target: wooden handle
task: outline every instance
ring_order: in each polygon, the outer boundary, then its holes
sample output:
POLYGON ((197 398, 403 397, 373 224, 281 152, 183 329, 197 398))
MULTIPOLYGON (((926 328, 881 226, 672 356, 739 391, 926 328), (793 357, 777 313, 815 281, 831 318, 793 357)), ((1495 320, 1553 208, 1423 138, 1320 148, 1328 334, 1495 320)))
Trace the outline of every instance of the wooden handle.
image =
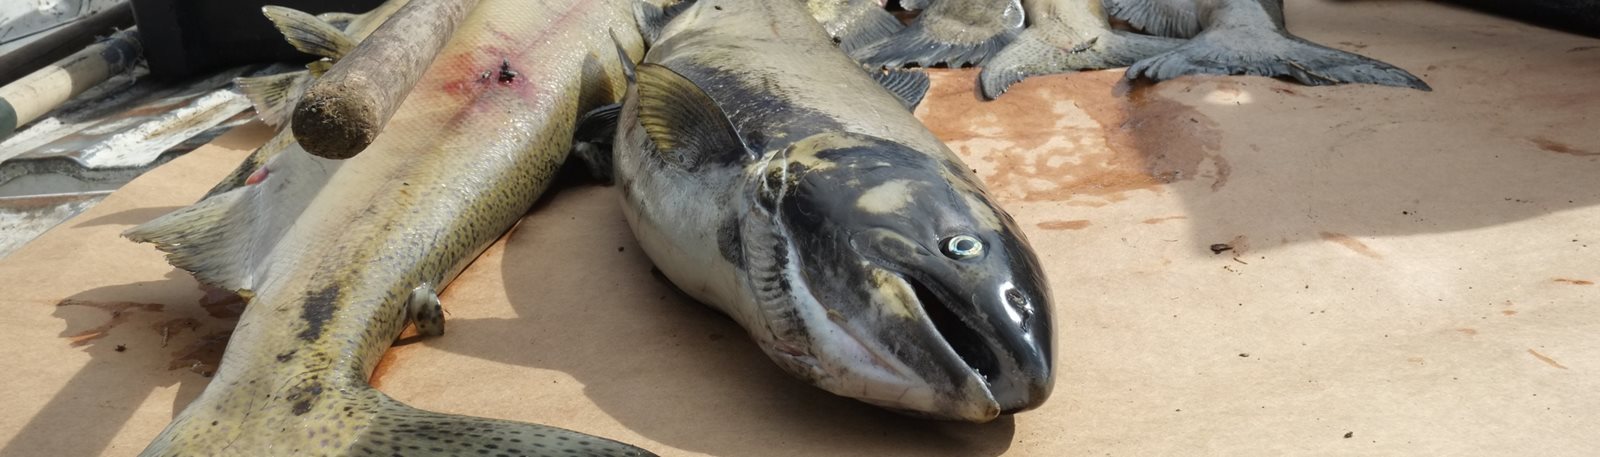
POLYGON ((414 0, 403 7, 311 85, 295 109, 291 123, 296 140, 308 152, 328 159, 348 159, 360 153, 374 140, 451 36, 459 23, 476 4, 478 0, 414 0))

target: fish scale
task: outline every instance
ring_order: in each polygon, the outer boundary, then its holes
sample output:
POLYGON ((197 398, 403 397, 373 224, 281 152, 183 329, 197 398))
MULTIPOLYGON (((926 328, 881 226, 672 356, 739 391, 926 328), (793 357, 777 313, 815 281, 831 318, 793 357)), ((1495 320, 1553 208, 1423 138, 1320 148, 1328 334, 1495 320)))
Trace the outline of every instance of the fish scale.
POLYGON ((541 1, 485 0, 472 12, 379 137, 362 155, 341 162, 314 157, 293 143, 250 174, 266 176, 129 231, 130 239, 155 243, 173 263, 216 285, 252 296, 211 383, 146 450, 144 455, 557 455, 650 455, 646 451, 613 441, 546 426, 438 413, 411 408, 373 389, 366 381, 385 351, 414 316, 413 297, 435 298, 431 285, 444 285, 521 217, 548 186, 569 150, 576 116, 624 92, 612 34, 620 35, 634 56, 642 53, 627 1, 553 0, 541 1), (515 68, 513 77, 482 78, 483 71, 515 68), (597 71, 585 62, 609 63, 597 71))

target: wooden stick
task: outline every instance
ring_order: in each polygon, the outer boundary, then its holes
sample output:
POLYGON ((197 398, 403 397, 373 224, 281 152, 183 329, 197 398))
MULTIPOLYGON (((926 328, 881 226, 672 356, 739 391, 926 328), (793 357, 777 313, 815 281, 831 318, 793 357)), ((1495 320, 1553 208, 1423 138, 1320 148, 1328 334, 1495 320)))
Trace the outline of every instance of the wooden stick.
POLYGON ((19 128, 35 120, 90 88, 129 68, 141 55, 141 44, 137 30, 129 29, 114 34, 110 37, 0 88, 0 141, 10 136, 19 128))
POLYGON ((296 139, 307 152, 330 159, 347 159, 353 157, 370 145, 467 14, 476 4, 478 0, 414 0, 402 8, 310 86, 292 114, 291 126, 296 139))

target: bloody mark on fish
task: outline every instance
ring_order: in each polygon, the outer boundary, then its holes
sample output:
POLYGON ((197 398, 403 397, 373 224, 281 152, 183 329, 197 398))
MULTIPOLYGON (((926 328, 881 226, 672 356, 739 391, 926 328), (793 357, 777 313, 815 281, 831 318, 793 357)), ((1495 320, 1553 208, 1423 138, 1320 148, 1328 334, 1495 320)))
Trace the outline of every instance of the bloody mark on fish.
POLYGON ((69 299, 56 303, 57 307, 81 306, 103 310, 110 314, 110 319, 102 324, 85 330, 64 335, 64 337, 70 340, 69 347, 80 347, 100 338, 104 338, 111 329, 128 321, 132 313, 137 311, 158 312, 163 311, 163 305, 148 303, 118 302, 95 302, 69 299))
POLYGON ((1594 282, 1586 280, 1571 279, 1563 278, 1556 278, 1552 280, 1555 282, 1564 283, 1574 285, 1578 285, 1582 286, 1593 285, 1594 282))
POLYGON ((206 378, 214 375, 219 366, 232 333, 232 329, 213 332, 196 340, 174 354, 168 365, 169 370, 187 369, 206 378))
POLYGON ((300 339, 310 342, 315 341, 323 335, 325 323, 331 319, 340 293, 340 285, 334 284, 319 291, 307 293, 302 309, 301 317, 307 328, 297 335, 300 339))
POLYGON ((250 174, 247 178, 245 182, 246 185, 255 185, 265 180, 269 176, 269 171, 267 167, 263 166, 250 174))
POLYGON ((1321 232, 1320 236, 1325 240, 1334 242, 1364 256, 1376 259, 1381 259, 1384 257, 1364 243, 1348 235, 1330 232, 1321 232))
POLYGON ((1041 229, 1050 230, 1080 230, 1089 227, 1092 221, 1086 220, 1062 220, 1060 221, 1048 221, 1037 224, 1041 229))
POLYGON ((918 113, 933 133, 968 161, 1001 200, 1066 201, 1088 197, 1113 202, 1124 200, 1128 192, 1139 190, 1158 191, 1163 185, 1209 177, 1214 190, 1223 188, 1232 169, 1219 157, 1220 139, 1216 123, 1193 108, 1154 94, 1152 90, 1134 90, 1122 99, 1105 89, 1120 81, 1120 72, 1087 72, 1041 78, 1035 82, 1024 82, 1004 97, 984 103, 970 94, 976 72, 969 70, 935 70, 928 73, 936 81, 918 113), (1053 114, 1040 115, 1040 107, 1057 111, 1053 114), (972 143, 984 143, 982 150, 974 150, 972 143), (996 141, 1009 144, 988 146, 996 141))
POLYGON ((1567 370, 1568 368, 1555 360, 1530 348, 1526 351, 1537 359, 1553 367, 1560 369, 1567 370))
POLYGON ((199 287, 203 294, 198 303, 210 316, 221 319, 230 319, 239 317, 242 313, 246 303, 244 298, 234 292, 203 284, 199 287))
POLYGON ((1543 150, 1557 153, 1582 157, 1595 156, 1600 156, 1600 152, 1594 152, 1581 150, 1567 144, 1544 138, 1530 138, 1529 140, 1543 150))

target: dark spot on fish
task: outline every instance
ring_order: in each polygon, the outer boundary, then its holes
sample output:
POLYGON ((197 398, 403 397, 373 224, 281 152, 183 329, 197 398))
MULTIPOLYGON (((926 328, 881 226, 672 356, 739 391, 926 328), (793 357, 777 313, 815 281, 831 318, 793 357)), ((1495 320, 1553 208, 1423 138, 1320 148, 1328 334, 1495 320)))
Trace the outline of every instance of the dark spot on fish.
POLYGON ((276 360, 281 363, 287 362, 291 360, 295 353, 292 349, 291 351, 277 355, 276 360))
POLYGON ((717 232, 717 242, 719 250, 723 258, 737 267, 743 267, 742 244, 740 229, 739 218, 729 216, 720 225, 717 232))
POLYGON ((331 285, 321 290, 307 294, 301 316, 308 327, 297 335, 301 339, 308 342, 316 341, 322 335, 326 321, 332 318, 334 310, 334 303, 338 298, 340 290, 338 285, 331 285))
POLYGON ((503 83, 509 83, 514 82, 519 75, 516 71, 512 70, 508 59, 503 59, 498 75, 498 82, 503 83))
POLYGON ((302 400, 295 403, 292 409, 292 413, 297 416, 305 414, 310 411, 311 404, 309 399, 305 400, 302 400))

